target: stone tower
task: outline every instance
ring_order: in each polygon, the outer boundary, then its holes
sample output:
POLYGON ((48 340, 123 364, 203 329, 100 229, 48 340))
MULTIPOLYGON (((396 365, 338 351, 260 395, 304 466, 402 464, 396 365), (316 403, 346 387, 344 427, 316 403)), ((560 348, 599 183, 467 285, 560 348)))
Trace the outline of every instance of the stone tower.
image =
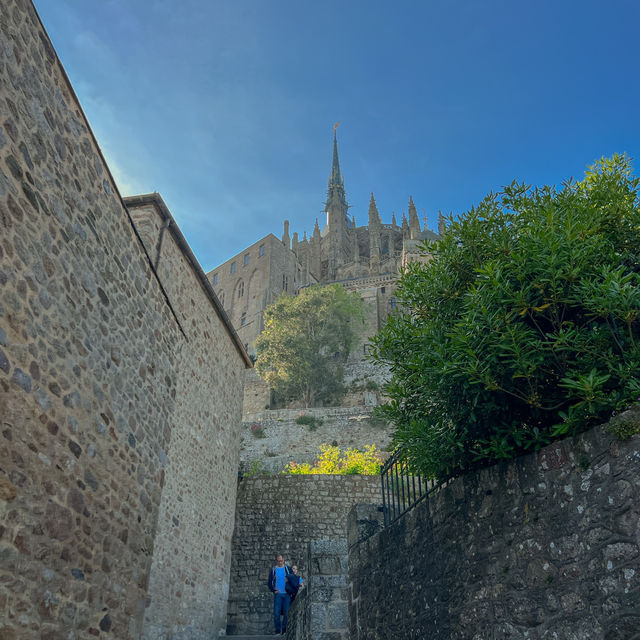
POLYGON ((343 265, 352 260, 351 242, 349 236, 349 223, 347 215, 348 207, 345 194, 344 183, 340 170, 336 133, 334 128, 333 154, 332 167, 328 183, 328 190, 325 210, 327 215, 328 237, 328 246, 327 257, 328 261, 326 279, 330 281, 337 279, 338 269, 343 265))

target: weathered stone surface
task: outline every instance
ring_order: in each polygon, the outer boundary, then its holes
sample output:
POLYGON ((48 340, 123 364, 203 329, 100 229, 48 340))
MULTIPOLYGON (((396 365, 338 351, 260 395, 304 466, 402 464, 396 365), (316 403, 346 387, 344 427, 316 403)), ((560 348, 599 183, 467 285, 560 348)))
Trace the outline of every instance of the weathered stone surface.
POLYGON ((309 543, 305 564, 308 568, 305 588, 297 596, 289 616, 288 637, 292 640, 324 640, 331 638, 346 640, 349 636, 349 604, 347 543, 346 539, 328 540, 314 540, 309 543))
MULTIPOLYGON (((29 0, 5 0, 0 11, 0 434, 0 637, 25 639, 105 637, 121 638, 150 637, 144 629, 145 618, 152 618, 160 636, 188 629, 210 638, 224 627, 236 487, 244 359, 202 282, 204 273, 176 240, 178 231, 166 232, 158 268, 155 272, 114 183, 61 66, 29 0)), ((159 201, 150 204, 150 215, 160 219, 159 201)))
MULTIPOLYGON (((372 408, 361 406, 346 406, 308 409, 284 409, 246 414, 243 418, 241 441, 241 469, 245 472, 258 462, 262 470, 272 473, 276 473, 282 470, 292 461, 299 463, 311 462, 317 458, 321 444, 333 443, 342 449, 359 448, 372 444, 376 445, 379 450, 384 451, 389 447, 391 439, 391 429, 387 427, 374 426, 372 408), (302 414, 312 416, 323 423, 312 428, 296 423, 296 418, 302 414), (251 428, 256 424, 260 426, 263 437, 255 438, 251 428)), ((255 371, 249 371, 248 376, 256 376, 255 371)))
POLYGON ((239 486, 236 511, 236 524, 233 537, 228 622, 228 632, 235 634, 254 634, 272 631, 272 595, 267 588, 267 578, 277 553, 282 553, 289 564, 296 563, 304 576, 313 571, 314 593, 323 594, 324 603, 346 586, 346 525, 348 512, 354 504, 364 502, 370 503, 378 499, 380 491, 380 481, 378 476, 317 476, 287 475, 269 476, 257 475, 243 478, 239 486), (339 575, 320 574, 310 564, 314 558, 328 570, 336 570, 339 575), (308 557, 309 542, 314 550, 308 557))
POLYGON ((352 637, 364 639, 428 638, 448 640, 504 638, 599 640, 637 637, 640 624, 640 436, 619 443, 601 426, 575 439, 558 442, 534 454, 458 478, 383 531, 370 535, 360 524, 375 512, 360 505, 350 514, 350 620, 352 637), (592 464, 584 470, 585 458, 592 464))

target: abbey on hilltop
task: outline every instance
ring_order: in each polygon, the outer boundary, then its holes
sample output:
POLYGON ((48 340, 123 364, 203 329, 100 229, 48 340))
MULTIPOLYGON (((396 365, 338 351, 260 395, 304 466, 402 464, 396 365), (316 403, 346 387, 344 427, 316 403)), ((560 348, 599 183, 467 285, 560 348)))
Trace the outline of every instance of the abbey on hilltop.
MULTIPOLYGON (((348 290, 359 292, 374 314, 369 318, 366 334, 373 335, 395 304, 394 293, 400 269, 410 260, 422 259, 417 245, 434 241, 438 236, 426 227, 422 228, 413 199, 409 198, 408 217, 403 213, 400 226, 393 215, 390 225, 382 222, 372 192, 368 215, 368 226, 357 226, 355 217, 349 217, 344 182, 340 169, 336 134, 334 128, 333 157, 325 209, 327 218, 325 227, 321 230, 317 218, 312 235, 308 238, 305 230, 301 240, 297 232, 290 236, 288 219, 284 221, 284 231, 280 240, 270 233, 207 274, 226 312, 250 355, 254 355, 254 342, 263 329, 263 310, 283 292, 294 294, 302 287, 318 283, 326 284, 339 282, 348 290)), ((439 231, 444 223, 440 214, 439 231)))

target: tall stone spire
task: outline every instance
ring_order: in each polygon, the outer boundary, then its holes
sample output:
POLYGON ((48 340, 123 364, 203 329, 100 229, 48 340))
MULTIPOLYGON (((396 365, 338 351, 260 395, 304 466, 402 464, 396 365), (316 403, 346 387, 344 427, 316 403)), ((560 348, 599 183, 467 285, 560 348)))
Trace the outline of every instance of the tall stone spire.
POLYGON ((336 130, 334 128, 333 154, 332 167, 328 182, 328 190, 326 206, 328 211, 331 205, 336 204, 342 205, 345 210, 345 215, 348 207, 346 200, 346 196, 344 186, 344 181, 341 174, 339 161, 336 130))
POLYGON ((338 125, 334 125, 334 134, 332 167, 328 185, 328 192, 325 207, 327 218, 328 233, 326 237, 327 249, 327 280, 330 281, 338 279, 341 267, 352 260, 352 244, 349 235, 349 222, 347 217, 348 205, 346 199, 343 179, 340 171, 336 131, 338 125))

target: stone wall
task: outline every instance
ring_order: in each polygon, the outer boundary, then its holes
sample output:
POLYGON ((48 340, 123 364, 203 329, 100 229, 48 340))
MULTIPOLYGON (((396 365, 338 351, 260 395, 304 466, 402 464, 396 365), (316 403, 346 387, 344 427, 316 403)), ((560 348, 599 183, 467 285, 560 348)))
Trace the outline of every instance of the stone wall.
POLYGON ((222 303, 241 339, 250 354, 255 355, 255 341, 263 329, 263 313, 266 306, 274 302, 281 293, 295 294, 299 289, 303 275, 294 253, 271 233, 209 272, 207 276, 222 303))
POLYGON ((310 541, 319 539, 336 540, 346 538, 346 519, 351 506, 359 502, 378 501, 380 493, 380 480, 378 476, 253 476, 242 479, 239 485, 236 512, 236 525, 233 538, 228 623, 228 634, 258 634, 272 631, 272 595, 267 588, 267 578, 277 553, 282 553, 289 564, 297 563, 304 578, 307 571, 307 546, 310 541))
MULTIPOLYGON (((558 442, 539 452, 459 478, 383 531, 355 544, 352 536, 349 557, 351 588, 351 638, 355 640, 413 639, 484 640, 489 638, 587 640, 630 640, 639 638, 640 622, 640 435, 620 443, 601 426, 573 440, 558 442)), ((360 538, 366 537, 366 529, 360 517, 360 538)), ((369 533, 378 526, 376 519, 371 518, 369 533)))
POLYGON ((0 15, 0 434, 0 638, 140 638, 145 615, 159 598, 176 617, 163 617, 166 634, 192 623, 212 634, 221 628, 223 609, 204 611, 216 597, 225 600, 224 573, 213 576, 201 568, 218 558, 220 568, 227 567, 235 489, 229 474, 237 459, 234 425, 239 421, 241 385, 234 386, 246 364, 210 300, 191 283, 195 274, 173 257, 161 281, 133 225, 66 76, 30 1, 4 0, 0 15), (196 540, 218 517, 227 519, 213 539, 196 540), (216 341, 220 351, 196 354, 206 341, 216 341), (169 586, 156 587, 168 566, 169 586), (201 480, 196 486, 187 474, 190 465, 201 480), (175 295, 187 284, 192 288, 188 295, 175 295), (197 385, 206 376, 206 393, 197 385), (221 486, 219 500, 211 487, 221 486), (188 466, 180 456, 191 455, 188 466))
POLYGON ((187 338, 180 351, 170 451, 160 509, 145 617, 143 638, 157 638, 168 632, 178 637, 183 634, 191 640, 207 639, 225 626, 231 557, 230 544, 233 528, 239 457, 239 438, 238 419, 241 414, 242 390, 247 355, 238 352, 239 340, 229 339, 230 325, 223 321, 211 286, 197 263, 161 197, 157 193, 125 199, 126 204, 161 280, 187 338))
POLYGON ((338 540, 317 540, 309 542, 306 565, 308 569, 305 587, 300 591, 293 603, 288 617, 287 640, 349 640, 349 601, 347 539, 338 540))
POLYGON ((241 439, 241 469, 245 473, 253 468, 272 473, 276 473, 282 470, 292 461, 298 463, 311 462, 318 457, 321 444, 335 444, 343 450, 351 448, 362 449, 366 446, 373 444, 386 455, 386 449, 390 446, 391 430, 387 425, 379 425, 372 415, 372 407, 348 407, 297 409, 287 409, 264 411, 244 416, 241 439), (318 427, 298 424, 295 419, 302 414, 313 417, 322 422, 318 427))
POLYGON ((254 368, 246 371, 244 389, 243 412, 243 421, 244 419, 244 414, 255 414, 269 408, 270 404, 270 390, 267 384, 261 379, 254 368))

